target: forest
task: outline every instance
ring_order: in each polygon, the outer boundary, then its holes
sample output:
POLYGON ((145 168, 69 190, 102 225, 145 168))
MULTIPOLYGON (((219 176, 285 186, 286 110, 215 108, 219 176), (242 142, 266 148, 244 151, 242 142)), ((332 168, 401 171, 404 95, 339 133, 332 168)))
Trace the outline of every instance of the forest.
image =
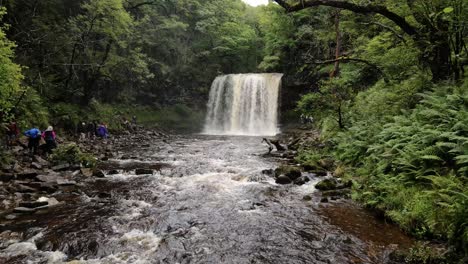
MULTIPOLYGON (((238 0, 0 0, 0 110, 2 124, 16 119, 21 128, 52 125, 64 130, 73 130, 80 121, 103 120, 115 131, 121 128, 119 117, 136 115, 139 121, 178 131, 199 132, 203 124, 211 84, 218 75, 238 73, 283 73, 280 122, 284 128, 298 124, 301 115, 313 116, 313 130, 320 134, 315 144, 300 147, 296 162, 321 170, 325 160, 333 160, 332 173, 352 182, 352 198, 365 207, 380 213, 413 237, 447 244, 451 252, 445 255, 462 262, 468 258, 468 78, 466 72, 468 64, 468 3, 462 0, 275 0, 256 8, 238 0)), ((446 263, 431 262, 427 247, 419 253, 426 263, 446 263)))

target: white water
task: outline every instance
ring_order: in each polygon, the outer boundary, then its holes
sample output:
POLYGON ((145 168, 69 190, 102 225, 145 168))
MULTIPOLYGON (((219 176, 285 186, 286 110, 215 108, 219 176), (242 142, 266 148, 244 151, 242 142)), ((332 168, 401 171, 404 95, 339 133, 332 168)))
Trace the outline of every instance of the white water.
POLYGON ((279 93, 281 82, 282 74, 232 74, 217 77, 212 84, 208 105, 208 111, 206 119, 204 133, 218 135, 254 135, 271 136, 279 133, 278 124, 278 109, 279 93))

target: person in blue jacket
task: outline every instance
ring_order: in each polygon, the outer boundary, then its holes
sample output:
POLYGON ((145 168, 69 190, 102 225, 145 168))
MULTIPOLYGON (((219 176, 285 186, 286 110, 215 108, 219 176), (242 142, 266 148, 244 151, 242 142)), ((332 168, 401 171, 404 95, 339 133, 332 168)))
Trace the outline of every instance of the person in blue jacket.
POLYGON ((23 133, 28 139, 28 148, 30 152, 31 153, 35 155, 37 154, 37 151, 41 137, 41 132, 40 130, 36 128, 33 128, 29 130, 23 133))

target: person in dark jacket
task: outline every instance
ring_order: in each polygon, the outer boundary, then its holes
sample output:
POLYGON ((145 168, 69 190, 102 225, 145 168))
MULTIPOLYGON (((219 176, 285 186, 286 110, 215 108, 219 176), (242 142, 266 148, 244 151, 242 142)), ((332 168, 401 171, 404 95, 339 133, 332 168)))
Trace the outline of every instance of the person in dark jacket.
POLYGON ((31 154, 36 155, 37 153, 37 151, 41 137, 41 132, 40 130, 36 128, 33 128, 29 130, 23 133, 28 139, 28 148, 31 154))
POLYGON ((51 153, 53 152, 51 151, 57 147, 56 140, 56 134, 52 126, 49 126, 42 134, 42 138, 46 141, 45 148, 44 148, 46 153, 51 153))

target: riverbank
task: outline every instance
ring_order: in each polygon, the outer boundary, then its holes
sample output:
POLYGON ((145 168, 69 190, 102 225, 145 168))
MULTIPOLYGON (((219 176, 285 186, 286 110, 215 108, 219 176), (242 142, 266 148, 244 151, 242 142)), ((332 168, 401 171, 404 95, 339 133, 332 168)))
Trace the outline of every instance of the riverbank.
POLYGON ((125 131, 118 133, 107 139, 96 138, 77 141, 62 138, 58 150, 48 157, 39 155, 30 156, 23 142, 14 147, 8 152, 10 163, 4 165, 0 174, 0 195, 2 202, 0 206, 0 217, 4 217, 12 222, 23 214, 32 214, 42 210, 46 210, 71 196, 80 194, 86 186, 88 181, 94 181, 105 177, 105 174, 115 174, 119 170, 133 171, 137 174, 152 174, 154 169, 160 169, 161 164, 150 164, 134 162, 121 167, 113 163, 111 159, 126 159, 135 158, 138 154, 129 152, 128 149, 138 149, 143 150, 153 144, 166 140, 171 137, 157 129, 148 130, 140 128, 136 133, 125 131))
MULTIPOLYGON (((370 213, 382 221, 390 223, 400 227, 404 231, 414 238, 415 241, 410 250, 404 251, 395 251, 394 257, 400 261, 407 263, 463 263, 463 252, 458 251, 449 244, 448 241, 433 237, 417 235, 406 227, 397 222, 390 216, 388 211, 366 205, 368 201, 362 200, 364 190, 361 186, 360 179, 356 175, 351 173, 352 169, 355 173, 356 168, 349 168, 336 158, 336 153, 333 153, 333 140, 325 140, 321 137, 319 132, 310 127, 305 127, 286 130, 277 140, 284 143, 288 150, 281 154, 273 154, 287 156, 291 159, 287 162, 300 170, 318 176, 326 176, 324 179, 317 183, 315 188, 319 190, 321 202, 326 209, 328 203, 336 201, 349 201, 353 200, 360 204, 359 207, 363 207, 370 213)), ((346 226, 350 221, 353 215, 347 212, 348 204, 338 209, 341 213, 323 211, 328 215, 333 215, 331 221, 346 226), (343 215, 347 215, 348 219, 344 220, 343 215)))

